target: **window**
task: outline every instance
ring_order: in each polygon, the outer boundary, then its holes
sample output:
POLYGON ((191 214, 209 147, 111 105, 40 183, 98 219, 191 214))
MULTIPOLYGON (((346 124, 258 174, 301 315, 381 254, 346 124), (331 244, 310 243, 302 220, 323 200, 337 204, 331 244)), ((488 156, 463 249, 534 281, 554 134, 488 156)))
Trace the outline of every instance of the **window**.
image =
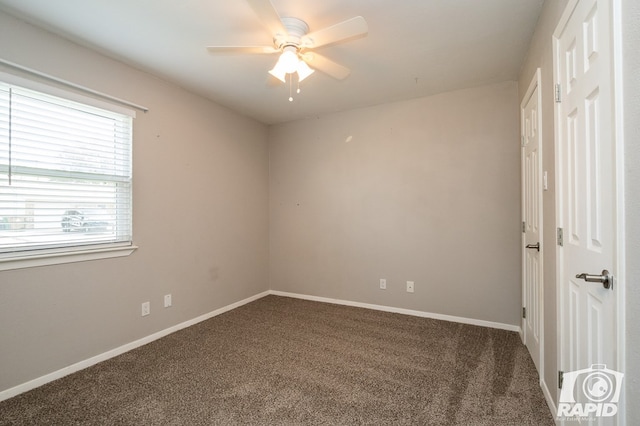
POLYGON ((131 153, 133 112, 98 100, 81 98, 73 93, 66 93, 54 88, 44 91, 7 82, 8 78, 0 74, 0 261, 33 256, 69 254, 75 252, 98 251, 132 245, 132 176, 131 153))

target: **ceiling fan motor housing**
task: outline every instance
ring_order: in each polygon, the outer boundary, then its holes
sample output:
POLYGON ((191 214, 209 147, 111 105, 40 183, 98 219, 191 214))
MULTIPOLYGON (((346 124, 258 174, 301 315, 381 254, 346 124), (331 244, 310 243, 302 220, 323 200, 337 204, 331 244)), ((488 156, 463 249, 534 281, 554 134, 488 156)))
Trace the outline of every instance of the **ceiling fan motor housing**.
POLYGON ((302 42, 302 37, 309 32, 309 26, 303 21, 294 17, 283 17, 281 20, 283 25, 287 31, 287 34, 276 34, 274 37, 274 43, 275 47, 281 50, 288 46, 293 46, 298 51, 300 50, 302 42))

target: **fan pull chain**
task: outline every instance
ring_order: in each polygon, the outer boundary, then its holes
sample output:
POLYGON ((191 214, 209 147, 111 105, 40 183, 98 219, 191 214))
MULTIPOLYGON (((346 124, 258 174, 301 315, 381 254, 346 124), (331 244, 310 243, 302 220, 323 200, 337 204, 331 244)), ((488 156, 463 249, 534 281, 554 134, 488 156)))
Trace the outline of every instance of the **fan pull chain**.
POLYGON ((292 92, 292 82, 293 76, 294 75, 290 74, 290 81, 289 79, 290 87, 290 94, 289 101, 291 102, 293 101, 292 92))
MULTIPOLYGON (((289 102, 293 102, 294 99, 292 95, 293 91, 293 84, 294 74, 296 73, 290 73, 289 75, 288 73, 289 79, 289 102)), ((299 77, 296 81, 297 89, 296 87, 296 92, 297 94, 301 93, 300 84, 300 80, 299 77)))

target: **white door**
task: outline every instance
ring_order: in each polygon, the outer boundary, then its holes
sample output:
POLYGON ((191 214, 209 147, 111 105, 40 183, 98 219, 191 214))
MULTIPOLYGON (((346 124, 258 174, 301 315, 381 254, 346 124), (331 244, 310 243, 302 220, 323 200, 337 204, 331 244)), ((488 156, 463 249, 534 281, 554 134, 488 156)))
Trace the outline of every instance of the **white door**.
MULTIPOLYGON (((601 282, 587 282, 584 278, 597 281, 605 269, 615 277, 617 272, 616 175, 616 138, 614 122, 612 24, 611 0, 575 0, 570 2, 554 36, 554 54, 555 76, 559 97, 556 102, 557 222, 562 232, 562 246, 558 246, 559 321, 560 370, 566 373, 581 370, 584 378, 591 368, 599 369, 604 364, 608 370, 617 370, 617 350, 616 283, 608 288, 601 282)), ((574 392, 578 402, 597 402, 603 400, 603 391, 614 392, 616 381, 612 379, 607 388, 593 386, 596 382, 579 387, 572 374, 569 386, 575 386, 574 392)), ((616 424, 618 417, 592 417, 596 422, 585 421, 586 424, 616 424)), ((567 387, 566 379, 560 394, 561 400, 567 387)))
POLYGON ((540 91, 539 87, 540 73, 539 68, 525 96, 521 108, 522 162, 522 184, 523 244, 523 322, 524 342, 530 353, 537 370, 541 372, 542 287, 541 289, 542 271, 541 231, 542 219, 541 209, 542 195, 540 140, 541 136, 540 91))

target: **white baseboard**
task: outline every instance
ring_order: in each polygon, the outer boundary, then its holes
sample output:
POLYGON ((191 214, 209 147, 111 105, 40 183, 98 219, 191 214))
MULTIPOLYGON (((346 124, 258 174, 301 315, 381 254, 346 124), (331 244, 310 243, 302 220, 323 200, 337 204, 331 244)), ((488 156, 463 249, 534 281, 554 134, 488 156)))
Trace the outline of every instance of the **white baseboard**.
MULTIPOLYGON (((427 312, 357 302, 271 290, 269 290, 220 308, 208 313, 152 334, 85 360, 73 364, 53 372, 8 389, 0 392, 0 401, 2 401, 91 366, 129 351, 159 339, 177 331, 196 324, 271 294, 272 295, 288 297, 341 305, 365 308, 375 310, 435 319, 512 331, 522 333, 520 326, 427 312)), ((550 406, 554 406, 547 389, 545 396, 550 406)))
POLYGON ((524 321, 523 322, 521 327, 519 327, 518 332, 520 336, 522 343, 525 344, 525 340, 524 331, 523 327, 525 326, 524 321))
POLYGON ((299 294, 273 290, 271 290, 267 293, 274 295, 335 304, 364 308, 381 311, 434 319, 499 329, 517 332, 522 335, 522 331, 520 326, 495 322, 441 314, 406 309, 351 301, 299 294))
POLYGON ((558 420, 556 420, 557 414, 557 407, 552 397, 547 385, 545 381, 541 378, 540 382, 540 386, 541 388, 547 404, 556 423, 556 424, 560 424, 558 420))
POLYGON ((109 359, 144 345, 159 339, 177 331, 196 324, 271 294, 268 290, 245 299, 220 308, 208 313, 176 325, 116 348, 90 358, 76 363, 32 380, 0 392, 0 402, 40 386, 109 359))

